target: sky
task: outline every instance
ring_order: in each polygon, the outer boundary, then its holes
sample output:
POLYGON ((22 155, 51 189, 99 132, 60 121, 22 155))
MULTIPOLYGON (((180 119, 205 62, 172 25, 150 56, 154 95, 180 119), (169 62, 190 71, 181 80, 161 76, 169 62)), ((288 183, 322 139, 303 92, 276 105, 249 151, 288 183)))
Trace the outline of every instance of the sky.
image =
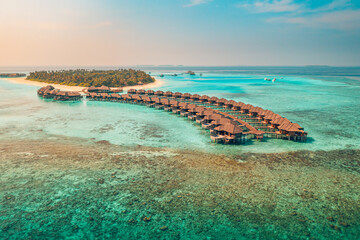
POLYGON ((360 66, 360 0, 302 0, 127 0, 0 0, 0 66, 119 66, 142 65, 251 66, 296 66, 311 65, 360 66))

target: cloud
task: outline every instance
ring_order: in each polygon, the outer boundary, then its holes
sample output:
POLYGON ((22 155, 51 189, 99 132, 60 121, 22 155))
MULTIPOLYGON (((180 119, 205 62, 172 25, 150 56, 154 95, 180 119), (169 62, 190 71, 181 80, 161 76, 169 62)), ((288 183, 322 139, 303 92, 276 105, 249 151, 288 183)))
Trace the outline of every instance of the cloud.
POLYGON ((322 28, 330 28, 344 30, 360 29, 360 10, 359 9, 355 10, 342 10, 329 12, 325 13, 315 14, 309 16, 303 17, 282 17, 272 18, 265 20, 268 22, 278 22, 276 23, 283 22, 281 23, 299 24, 308 27, 317 28, 321 27, 322 28))
POLYGON ((302 5, 294 3, 294 1, 292 0, 274 0, 272 1, 267 0, 263 1, 256 1, 252 4, 248 3, 244 4, 238 4, 237 7, 240 8, 245 8, 251 11, 258 12, 258 13, 273 12, 293 12, 298 10, 302 8, 302 5))
POLYGON ((338 9, 343 9, 350 6, 350 0, 333 0, 332 2, 321 7, 317 8, 311 11, 315 12, 319 12, 330 11, 338 9))
POLYGON ((296 4, 293 0, 265 0, 259 1, 252 3, 241 4, 236 7, 243 8, 256 13, 270 13, 268 12, 282 14, 265 20, 268 22, 285 23, 302 25, 308 27, 316 27, 342 29, 343 30, 360 28, 360 9, 351 9, 351 0, 335 0, 323 6, 311 9, 311 8, 305 5, 296 4))
POLYGON ((183 6, 186 7, 192 7, 197 5, 204 4, 212 0, 190 0, 190 3, 186 5, 183 6))

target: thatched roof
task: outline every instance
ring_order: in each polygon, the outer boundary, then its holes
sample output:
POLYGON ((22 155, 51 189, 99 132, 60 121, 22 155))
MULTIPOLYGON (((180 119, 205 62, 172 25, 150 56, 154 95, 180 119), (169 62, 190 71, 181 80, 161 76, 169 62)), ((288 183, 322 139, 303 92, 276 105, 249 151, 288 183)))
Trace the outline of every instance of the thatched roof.
POLYGON ((209 115, 208 115, 203 118, 206 120, 214 120, 223 118, 223 116, 219 114, 215 114, 217 113, 209 115))
POLYGON ((208 100, 212 102, 217 102, 219 99, 216 97, 212 97, 208 100))
POLYGON ((258 112, 258 116, 265 116, 266 114, 266 110, 262 109, 258 112))
POLYGON ((197 111, 197 115, 200 116, 206 116, 214 114, 214 111, 213 110, 208 108, 205 108, 199 111, 197 111))
POLYGON ((132 99, 131 95, 127 94, 122 94, 124 95, 121 95, 123 99, 128 100, 132 99))
POLYGON ((221 103, 225 104, 228 100, 224 98, 220 98, 222 99, 219 99, 215 102, 220 103, 221 103))
POLYGON ((194 94, 189 97, 192 99, 200 99, 201 96, 198 94, 194 94))
POLYGON ((182 93, 178 92, 176 92, 172 95, 176 97, 181 97, 182 95, 182 93))
POLYGON ((147 89, 146 94, 151 95, 155 94, 155 91, 153 90, 148 90, 147 89))
POLYGON ((166 98, 160 100, 160 102, 161 104, 166 105, 170 105, 170 100, 168 99, 164 99, 166 98))
POLYGON ((142 96, 142 100, 145 102, 152 102, 152 99, 148 96, 142 96))
POLYGON ((236 124, 233 120, 223 117, 222 118, 216 119, 213 121, 212 120, 212 124, 216 125, 220 125, 231 124, 229 123, 233 124, 236 124))
POLYGON ((200 98, 200 100, 206 100, 210 99, 210 97, 206 95, 202 95, 200 98))
POLYGON ((80 97, 81 95, 79 92, 71 91, 69 93, 68 91, 68 96, 71 97, 80 97))
POLYGON ((287 119, 282 117, 277 117, 279 118, 276 118, 272 120, 271 121, 272 124, 277 125, 281 125, 285 123, 289 123, 291 122, 287 119))
POLYGON ((233 106, 237 104, 237 102, 233 100, 228 100, 230 101, 226 101, 225 104, 228 105, 229 105, 233 106))
POLYGON ((257 113, 261 111, 263 109, 259 107, 254 107, 254 106, 248 110, 250 111, 248 112, 253 113, 257 113))
POLYGON ((201 106, 197 106, 194 110, 196 111, 194 112, 198 112, 196 113, 204 111, 207 109, 205 107, 201 106))
POLYGON ((187 107, 188 111, 193 112, 195 112, 195 110, 197 107, 198 106, 194 104, 191 104, 187 105, 187 107))
POLYGON ((182 97, 186 98, 190 98, 191 96, 191 94, 189 93, 186 93, 182 94, 182 97))
POLYGON ((187 109, 187 107, 189 104, 190 103, 180 102, 179 105, 179 107, 183 109, 187 109))
POLYGON ((295 126, 294 124, 290 122, 291 123, 285 123, 281 125, 278 127, 280 130, 284 130, 290 132, 304 132, 298 128, 296 124, 295 126))
POLYGON ((173 94, 173 92, 169 91, 167 91, 163 94, 166 96, 172 96, 173 94))
POLYGON ((139 90, 137 90, 137 94, 145 94, 145 90, 141 89, 139 90))
POLYGON ((237 102, 232 106, 237 107, 238 107, 242 108, 245 104, 242 102, 237 102))
POLYGON ((163 95, 165 93, 163 91, 159 90, 155 92, 155 95, 163 95))
POLYGON ((248 110, 253 107, 253 105, 247 104, 241 107, 243 108, 240 109, 248 110))
POLYGON ((151 100, 158 104, 161 103, 160 100, 160 98, 156 97, 152 98, 151 99, 151 100))
POLYGON ((143 99, 137 94, 133 95, 132 94, 132 99, 135 100, 141 101, 143 99))
POLYGON ((128 92, 130 94, 134 94, 138 91, 135 89, 129 89, 128 92))
POLYGON ((221 125, 215 128, 216 131, 222 131, 232 134, 239 134, 243 132, 243 130, 237 125, 232 124, 228 123, 230 124, 221 125))
POLYGON ((180 102, 179 104, 179 102, 175 100, 171 100, 170 103, 171 106, 175 107, 179 107, 180 102))
POLYGON ((99 95, 102 97, 110 97, 110 95, 106 93, 100 93, 99 95))

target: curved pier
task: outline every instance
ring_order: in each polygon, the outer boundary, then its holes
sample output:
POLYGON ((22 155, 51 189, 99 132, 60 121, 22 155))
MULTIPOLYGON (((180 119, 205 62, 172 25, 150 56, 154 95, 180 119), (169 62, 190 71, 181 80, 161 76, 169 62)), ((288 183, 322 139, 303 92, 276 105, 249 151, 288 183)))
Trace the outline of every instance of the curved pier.
MULTIPOLYGON (((130 89, 127 93, 122 95, 112 92, 102 91, 100 87, 98 92, 84 90, 86 99, 98 101, 107 101, 136 104, 144 105, 172 112, 188 118, 195 121, 205 128, 210 130, 210 136, 212 141, 218 143, 241 143, 245 143, 247 139, 256 139, 260 140, 265 137, 270 138, 277 138, 303 142, 307 140, 307 134, 301 126, 271 111, 240 102, 204 95, 193 94, 167 91, 168 92, 148 90, 149 91, 130 89)), ((57 90, 49 85, 38 90, 38 94, 45 98, 51 98, 64 101, 69 100, 81 100, 81 94, 77 92, 66 92, 57 90)))

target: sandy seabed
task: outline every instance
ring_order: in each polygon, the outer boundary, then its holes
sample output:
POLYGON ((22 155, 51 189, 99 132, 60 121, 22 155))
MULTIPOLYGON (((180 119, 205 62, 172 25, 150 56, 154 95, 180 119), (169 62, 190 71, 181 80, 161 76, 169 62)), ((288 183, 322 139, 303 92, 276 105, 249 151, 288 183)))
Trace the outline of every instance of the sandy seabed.
MULTIPOLYGON (((69 86, 57 84, 51 84, 43 82, 34 81, 26 80, 26 78, 23 77, 19 78, 3 78, 0 80, 4 80, 9 81, 13 83, 19 84, 23 84, 35 86, 42 87, 49 85, 53 86, 57 89, 59 89, 63 91, 82 91, 86 88, 85 87, 75 86, 69 86)), ((139 85, 124 87, 123 90, 126 91, 130 89, 145 89, 158 88, 164 85, 164 81, 163 80, 155 79, 155 82, 153 83, 148 84, 144 85, 139 85)))
POLYGON ((199 152, 137 146, 132 148, 109 144, 107 141, 98 141, 58 137, 52 137, 47 140, 0 140, 0 239, 62 239, 66 238, 79 239, 360 239, 360 150, 321 151, 315 152, 305 151, 270 154, 244 154, 237 156, 216 155, 199 152))

